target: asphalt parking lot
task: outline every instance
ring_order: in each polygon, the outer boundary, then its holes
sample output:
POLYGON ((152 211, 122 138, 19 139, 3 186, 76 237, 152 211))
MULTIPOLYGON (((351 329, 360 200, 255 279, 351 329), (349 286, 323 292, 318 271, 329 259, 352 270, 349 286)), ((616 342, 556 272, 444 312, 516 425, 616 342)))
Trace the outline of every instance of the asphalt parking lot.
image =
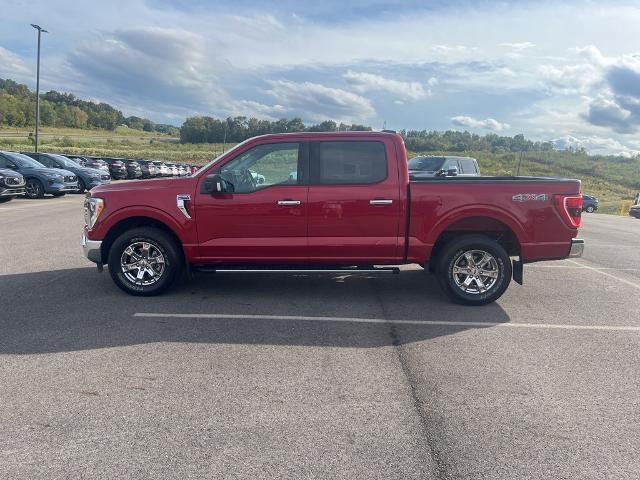
POLYGON ((333 478, 606 479, 639 478, 640 459, 640 219, 586 214, 581 235, 588 242, 584 258, 525 266, 525 287, 514 284, 497 303, 479 308, 451 305, 441 294, 431 276, 416 270, 397 275, 202 274, 159 298, 128 297, 81 256, 82 195, 68 195, 60 199, 15 200, 0 207, 0 478, 333 478))

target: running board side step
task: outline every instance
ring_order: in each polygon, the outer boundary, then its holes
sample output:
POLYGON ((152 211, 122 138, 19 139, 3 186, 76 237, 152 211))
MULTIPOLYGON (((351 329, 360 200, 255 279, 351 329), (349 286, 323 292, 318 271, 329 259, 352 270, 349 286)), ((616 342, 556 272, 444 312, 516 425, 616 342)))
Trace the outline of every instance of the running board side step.
POLYGON ((223 267, 219 268, 211 267, 193 267, 196 271, 204 273, 329 273, 334 274, 339 273, 343 274, 348 273, 373 273, 377 274, 384 273, 399 274, 401 270, 397 267, 365 268, 334 268, 330 269, 294 268, 275 268, 271 269, 267 268, 227 268, 223 267))

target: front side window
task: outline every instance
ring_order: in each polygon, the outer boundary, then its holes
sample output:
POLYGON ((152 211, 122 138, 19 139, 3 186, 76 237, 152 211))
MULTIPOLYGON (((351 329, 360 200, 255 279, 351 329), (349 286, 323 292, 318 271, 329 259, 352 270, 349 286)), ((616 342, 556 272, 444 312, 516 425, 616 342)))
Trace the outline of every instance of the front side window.
POLYGON ((377 141, 338 141, 334 142, 319 142, 317 152, 317 164, 314 169, 317 173, 317 183, 322 184, 371 184, 383 181, 387 176, 387 163, 384 143, 377 141))
POLYGON ((267 144, 259 145, 241 154, 237 157, 219 168, 218 172, 226 182, 230 184, 234 193, 250 193, 274 185, 294 185, 298 183, 298 160, 301 143, 279 143, 277 144, 267 144))
POLYGON ((447 171, 454 168, 457 169, 459 169, 457 159, 453 158, 455 159, 447 159, 447 160, 442 168, 446 171, 447 171))

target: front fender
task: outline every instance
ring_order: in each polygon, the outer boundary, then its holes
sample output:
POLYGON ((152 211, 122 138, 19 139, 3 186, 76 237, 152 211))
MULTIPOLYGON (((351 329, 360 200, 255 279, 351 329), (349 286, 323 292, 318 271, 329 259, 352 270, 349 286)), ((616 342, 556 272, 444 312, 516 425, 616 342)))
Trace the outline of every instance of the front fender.
POLYGON ((194 223, 193 220, 189 221, 185 216, 184 220, 176 218, 164 211, 158 208, 149 206, 126 206, 110 213, 103 219, 97 223, 89 233, 89 237, 93 240, 103 240, 111 229, 121 222, 135 217, 140 218, 149 218, 165 225, 174 233, 181 243, 185 244, 194 243, 196 239, 189 233, 192 229, 195 233, 195 227, 190 228, 189 223, 194 223))

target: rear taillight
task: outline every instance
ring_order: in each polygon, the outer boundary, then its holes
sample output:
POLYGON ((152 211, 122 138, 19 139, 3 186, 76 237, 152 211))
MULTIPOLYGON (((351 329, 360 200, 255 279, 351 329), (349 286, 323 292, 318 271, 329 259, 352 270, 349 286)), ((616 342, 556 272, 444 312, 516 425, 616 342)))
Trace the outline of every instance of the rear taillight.
POLYGON ((581 195, 554 195, 554 204, 560 215, 568 226, 574 228, 579 228, 581 225, 581 216, 583 204, 583 199, 581 195))

